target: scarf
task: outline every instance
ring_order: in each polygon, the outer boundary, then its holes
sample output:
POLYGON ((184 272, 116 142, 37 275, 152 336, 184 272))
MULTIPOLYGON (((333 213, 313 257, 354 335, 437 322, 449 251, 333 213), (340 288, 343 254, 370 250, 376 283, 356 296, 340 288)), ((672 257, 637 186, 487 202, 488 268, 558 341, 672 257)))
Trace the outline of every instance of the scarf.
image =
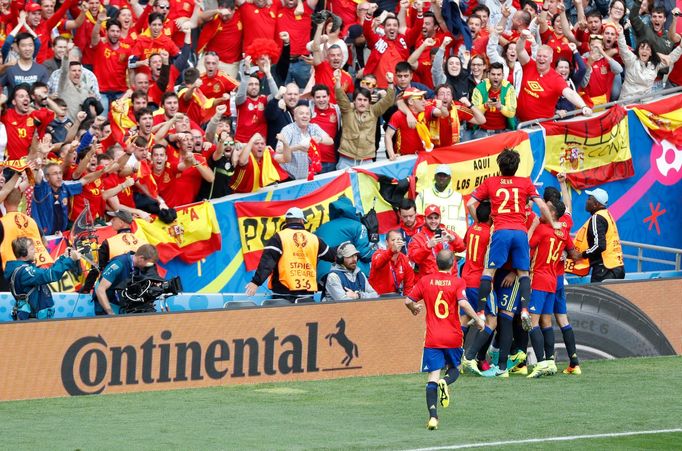
POLYGON ((417 116, 417 123, 415 128, 423 144, 424 148, 427 152, 431 152, 434 148, 431 138, 431 133, 429 129, 424 120, 425 116, 424 112, 420 112, 417 116))

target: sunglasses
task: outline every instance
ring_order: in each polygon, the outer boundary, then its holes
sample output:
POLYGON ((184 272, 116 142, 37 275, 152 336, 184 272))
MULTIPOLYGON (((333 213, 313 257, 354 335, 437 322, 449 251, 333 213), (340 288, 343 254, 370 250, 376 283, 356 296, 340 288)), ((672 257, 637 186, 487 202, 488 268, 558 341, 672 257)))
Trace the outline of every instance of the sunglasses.
POLYGON ((165 5, 161 6, 162 5, 157 5, 156 7, 163 10, 169 10, 170 8, 170 6, 169 5, 165 5))
POLYGON ((590 36, 590 40, 599 40, 603 41, 603 39, 604 39, 602 35, 595 34, 591 34, 590 36))
POLYGON ((362 80, 361 85, 369 89, 371 89, 375 88, 377 84, 375 82, 371 82, 363 81, 362 80))

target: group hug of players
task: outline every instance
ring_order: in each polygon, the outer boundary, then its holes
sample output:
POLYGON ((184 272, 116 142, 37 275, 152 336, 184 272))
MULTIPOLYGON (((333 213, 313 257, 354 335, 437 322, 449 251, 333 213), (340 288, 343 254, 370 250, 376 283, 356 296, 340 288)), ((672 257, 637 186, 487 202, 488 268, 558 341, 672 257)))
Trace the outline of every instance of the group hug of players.
POLYGON ((562 200, 562 192, 568 197, 564 175, 557 176, 563 190, 547 187, 542 198, 530 178, 514 176, 521 160, 517 151, 506 149, 496 158, 501 175, 486 179, 472 194, 467 207, 475 222, 465 234, 466 256, 461 279, 449 275, 447 269, 453 260, 451 251, 441 251, 437 257, 439 273, 421 279, 407 297, 406 305, 415 315, 425 309, 427 329, 421 370, 430 374, 425 394, 430 417, 426 428, 438 429, 437 404, 447 408, 449 401, 448 386, 459 377, 458 367, 486 377, 507 377, 513 372, 535 378, 556 373, 552 316, 556 316, 571 363, 563 373, 581 375, 573 331, 567 319, 563 277, 563 252, 573 259, 580 258, 570 237, 572 224, 571 213, 562 200), (529 374, 526 364, 526 353, 529 337, 538 362, 529 374), (478 333, 471 332, 464 354, 463 341, 471 324, 478 326, 478 333), (462 309, 461 324, 455 320, 460 316, 442 313, 462 309), (533 202, 541 213, 539 218, 531 211, 533 202), (490 363, 485 359, 490 348, 490 363), (445 369, 445 376, 441 377, 440 369, 445 369))

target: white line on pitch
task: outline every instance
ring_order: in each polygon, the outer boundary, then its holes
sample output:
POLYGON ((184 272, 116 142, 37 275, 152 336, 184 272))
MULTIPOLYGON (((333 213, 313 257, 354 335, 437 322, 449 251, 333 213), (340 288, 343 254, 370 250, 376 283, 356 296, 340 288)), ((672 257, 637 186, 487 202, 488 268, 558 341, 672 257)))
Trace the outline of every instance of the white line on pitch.
POLYGON ((619 437, 643 435, 647 435, 682 432, 682 428, 676 428, 674 429, 668 429, 641 431, 626 432, 568 436, 527 439, 502 441, 481 443, 474 443, 458 445, 450 445, 434 447, 409 449, 408 451, 427 451, 448 450, 486 447, 510 445, 568 441, 587 439, 619 437))

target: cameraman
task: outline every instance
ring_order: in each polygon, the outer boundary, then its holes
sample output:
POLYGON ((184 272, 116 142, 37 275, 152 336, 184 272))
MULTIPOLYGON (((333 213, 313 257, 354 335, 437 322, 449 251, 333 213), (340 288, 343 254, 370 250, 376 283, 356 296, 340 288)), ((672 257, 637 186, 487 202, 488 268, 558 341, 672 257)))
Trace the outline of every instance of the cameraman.
POLYGON ((120 306, 116 295, 115 290, 124 288, 131 283, 148 278, 160 278, 154 265, 158 260, 158 254, 155 247, 149 244, 144 244, 133 254, 132 252, 113 258, 107 265, 101 275, 95 287, 95 295, 98 302, 95 306, 95 311, 97 315, 111 315, 119 313, 120 306))
POLYGON ((30 318, 45 319, 54 317, 54 304, 51 293, 47 284, 60 280, 66 271, 78 269, 78 262, 81 256, 77 251, 69 249, 64 255, 60 256, 50 268, 40 268, 35 265, 35 246, 33 240, 27 237, 19 237, 12 241, 12 249, 17 260, 7 261, 4 274, 9 283, 11 292, 16 301, 12 316, 16 320, 26 320, 30 318))

